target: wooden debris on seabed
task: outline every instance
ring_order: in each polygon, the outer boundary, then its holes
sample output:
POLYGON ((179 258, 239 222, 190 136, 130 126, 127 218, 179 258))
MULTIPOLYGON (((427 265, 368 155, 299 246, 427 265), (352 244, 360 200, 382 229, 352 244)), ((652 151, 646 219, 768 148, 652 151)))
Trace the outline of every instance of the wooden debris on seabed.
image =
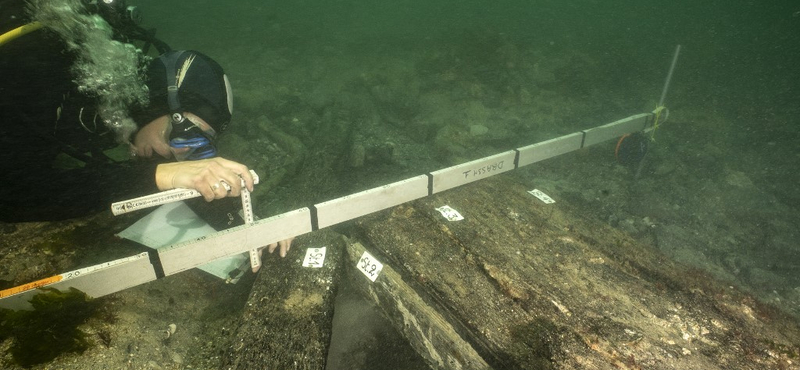
POLYGON ((580 207, 557 193, 551 194, 558 202, 546 205, 528 194, 523 184, 509 176, 499 176, 368 216, 356 221, 356 235, 348 247, 350 263, 361 255, 357 240, 388 269, 373 282, 365 278, 360 281, 398 329, 434 368, 562 369, 799 369, 800 331, 796 320, 713 278, 703 272, 675 264, 652 247, 639 244, 625 234, 583 213, 580 207), (434 209, 444 205, 452 207, 465 216, 465 220, 449 222, 434 209), (475 359, 474 352, 486 362, 475 359))
POLYGON ((222 369, 324 369, 331 335, 333 309, 336 290, 342 268, 344 242, 342 236, 327 229, 297 238, 293 243, 292 254, 284 259, 273 256, 266 257, 254 283, 238 327, 235 331, 232 341, 222 360, 222 369), (319 268, 301 267, 306 247, 316 248, 326 246, 326 254, 323 267, 319 268))

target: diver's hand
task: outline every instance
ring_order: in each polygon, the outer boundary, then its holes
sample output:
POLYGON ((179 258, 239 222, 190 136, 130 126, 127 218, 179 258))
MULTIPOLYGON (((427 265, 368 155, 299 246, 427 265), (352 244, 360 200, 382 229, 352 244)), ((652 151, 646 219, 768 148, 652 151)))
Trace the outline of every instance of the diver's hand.
POLYGON ((157 166, 155 177, 157 187, 161 190, 167 190, 175 188, 183 188, 194 189, 201 193, 206 201, 228 197, 239 197, 241 189, 241 179, 244 179, 246 188, 252 192, 254 180, 247 166, 227 159, 217 157, 208 159, 161 164, 157 166), (224 186, 223 182, 228 185, 230 191, 224 186))
MULTIPOLYGON (((279 253, 282 258, 286 256, 291 247, 291 244, 294 238, 290 238, 276 243, 270 244, 269 246, 260 248, 258 250, 258 258, 261 259, 263 250, 264 248, 268 248, 269 253, 273 253, 278 246, 280 250, 279 253)), ((252 269, 253 273, 257 272, 260 268, 260 267, 252 269)))
POLYGON ((169 145, 169 137, 167 131, 170 124, 169 117, 166 115, 155 119, 143 127, 135 134, 133 142, 130 148, 130 152, 133 157, 144 158, 150 158, 157 154, 164 158, 172 158, 173 154, 169 145))
POLYGON ((294 238, 290 238, 285 240, 284 240, 277 243, 269 244, 268 249, 269 253, 273 253, 275 251, 276 247, 280 247, 280 249, 279 253, 282 258, 286 256, 291 247, 291 244, 294 238))

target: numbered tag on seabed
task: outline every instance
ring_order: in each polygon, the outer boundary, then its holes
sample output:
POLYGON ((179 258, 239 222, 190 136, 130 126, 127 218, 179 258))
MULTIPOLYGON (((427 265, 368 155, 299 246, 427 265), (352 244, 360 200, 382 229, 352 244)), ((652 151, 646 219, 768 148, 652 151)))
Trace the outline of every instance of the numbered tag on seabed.
POLYGON ((457 221, 465 219, 462 216, 458 211, 446 205, 435 209, 438 211, 449 221, 457 221))
POLYGON ((363 273, 374 283, 383 268, 383 264, 381 263, 371 255, 365 251, 362 256, 359 260, 357 264, 357 269, 363 273))
POLYGON ((555 200, 543 192, 537 189, 532 190, 527 192, 529 193, 537 198, 546 204, 550 204, 555 203, 555 200))
POLYGON ((321 248, 308 248, 304 259, 302 265, 304 267, 319 268, 323 267, 323 265, 326 253, 326 246, 321 248))

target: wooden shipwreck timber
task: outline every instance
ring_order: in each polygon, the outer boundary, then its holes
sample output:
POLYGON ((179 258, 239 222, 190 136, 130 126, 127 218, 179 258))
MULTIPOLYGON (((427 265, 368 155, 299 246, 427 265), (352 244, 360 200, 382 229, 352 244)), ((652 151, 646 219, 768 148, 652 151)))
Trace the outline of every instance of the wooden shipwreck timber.
MULTIPOLYGON (((339 231, 349 235, 345 243, 330 243, 332 248, 346 248, 344 268, 360 269, 365 250, 384 265, 374 282, 365 277, 357 279, 360 290, 375 302, 433 369, 798 369, 800 334, 796 320, 699 271, 677 265, 651 247, 641 245, 623 233, 585 214, 567 199, 548 205, 529 195, 523 180, 500 176, 389 209, 354 221, 339 231), (464 220, 450 222, 435 209, 447 205, 462 213, 464 220)), ((335 286, 304 284, 302 280, 320 278, 298 267, 290 274, 262 274, 255 285, 248 310, 263 310, 262 317, 285 301, 265 306, 259 284, 280 284, 293 280, 304 296, 319 294, 323 298, 335 286)), ((310 338, 296 333, 297 328, 322 326, 313 315, 305 315, 305 326, 269 326, 269 337, 282 341, 273 347, 307 348, 310 338)), ((266 368, 324 369, 324 359, 265 356, 256 362, 266 368)), ((237 341, 249 342, 248 335, 264 336, 264 329, 243 331, 237 341)), ((299 239, 300 245, 317 232, 299 239)), ((290 301, 294 294, 279 295, 290 301)), ((312 333, 312 338, 326 338, 312 333)))
MULTIPOLYGON (((650 124, 654 114, 640 114, 607 124, 410 178, 171 245, 154 252, 146 252, 42 279, 47 273, 34 273, 35 281, 0 291, 0 308, 24 310, 41 287, 80 290, 92 299, 140 285, 131 295, 119 295, 134 302, 144 286, 223 257, 235 255, 298 235, 288 259, 266 258, 240 316, 233 305, 225 309, 235 321, 231 335, 210 343, 222 369, 324 369, 331 342, 336 293, 343 284, 352 284, 375 304, 431 369, 800 369, 800 328, 796 319, 697 269, 679 265, 650 245, 645 245, 586 211, 584 203, 565 194, 554 194, 555 204, 527 192, 536 186, 526 177, 506 172, 640 130, 650 124), (309 248, 327 247, 327 258, 321 268, 303 267, 299 256, 309 248), (447 217, 443 206, 449 206, 463 217, 447 217)), ((177 293, 181 284, 153 284, 177 293)), ((18 242, 17 231, 4 238, 18 242)), ((114 222, 97 218, 107 229, 114 222)), ((380 368, 394 368, 390 362, 380 368)))

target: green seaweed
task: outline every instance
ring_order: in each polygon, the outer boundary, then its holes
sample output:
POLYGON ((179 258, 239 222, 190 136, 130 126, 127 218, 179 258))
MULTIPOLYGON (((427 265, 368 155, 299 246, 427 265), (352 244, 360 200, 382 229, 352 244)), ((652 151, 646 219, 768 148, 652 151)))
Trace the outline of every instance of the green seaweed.
POLYGON ((9 350, 16 364, 26 367, 50 361, 63 353, 72 352, 81 353, 90 347, 91 343, 87 334, 77 327, 86 322, 97 310, 99 303, 90 299, 85 293, 73 288, 65 292, 52 288, 39 288, 42 292, 34 296, 30 302, 33 307, 33 311, 17 311, 5 309, 0 309, 0 342, 10 338, 13 342, 9 350))
POLYGON ((760 340, 763 343, 772 351, 785 356, 790 359, 797 359, 800 355, 800 346, 794 345, 788 345, 776 342, 774 340, 765 338, 760 340))

